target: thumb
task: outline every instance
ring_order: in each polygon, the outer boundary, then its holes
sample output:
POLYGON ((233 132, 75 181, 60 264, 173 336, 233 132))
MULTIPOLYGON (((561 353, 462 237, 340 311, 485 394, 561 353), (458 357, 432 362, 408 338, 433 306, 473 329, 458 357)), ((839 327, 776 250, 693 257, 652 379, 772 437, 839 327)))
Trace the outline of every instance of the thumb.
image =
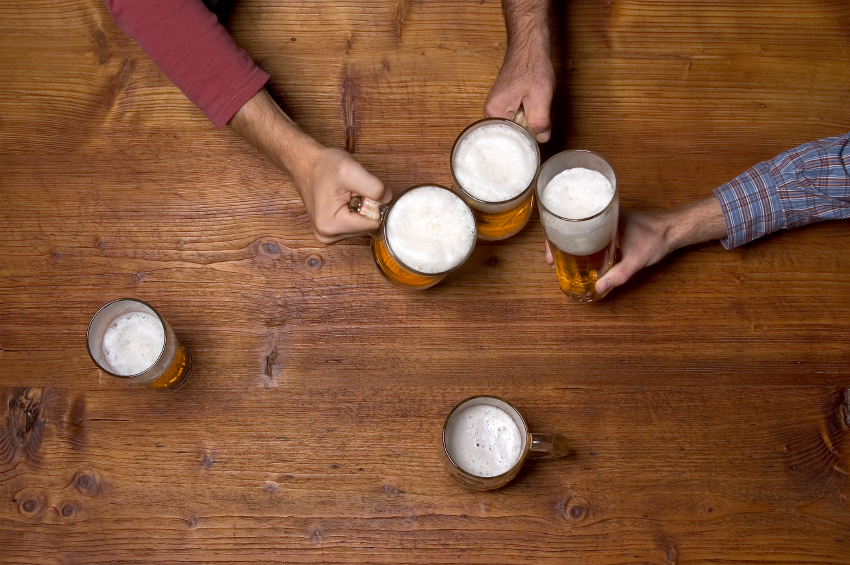
POLYGON ((597 293, 602 294, 613 288, 620 286, 626 283, 633 275, 643 267, 635 260, 629 260, 629 258, 624 258, 622 261, 616 264, 601 278, 595 283, 595 289, 597 293))

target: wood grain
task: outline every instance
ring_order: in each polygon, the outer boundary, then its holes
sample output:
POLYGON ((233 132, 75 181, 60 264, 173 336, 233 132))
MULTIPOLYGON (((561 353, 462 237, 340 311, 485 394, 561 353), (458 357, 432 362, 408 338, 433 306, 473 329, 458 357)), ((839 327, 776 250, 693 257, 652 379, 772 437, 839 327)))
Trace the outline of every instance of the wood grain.
MULTIPOLYGON (((772 235, 731 252, 714 242, 677 252, 596 305, 566 301, 543 257, 537 214, 521 233, 505 242, 481 243, 465 266, 433 289, 417 293, 392 288, 376 273, 365 237, 325 247, 317 242, 292 184, 228 129, 217 131, 114 24, 102 2, 74 0, 0 1, 0 562, 30 564, 149 563, 850 563, 850 345, 850 223, 830 222, 772 235), (465 492, 439 465, 439 432, 444 417, 457 402, 473 394, 496 394, 515 402, 534 430, 566 434, 574 450, 566 460, 533 462, 505 489, 488 493, 465 492), (160 395, 97 372, 83 343, 88 320, 104 301, 130 295, 154 303, 194 354, 193 375, 180 391, 160 395)), ((845 1, 705 2, 577 0, 552 7, 557 90, 553 107, 554 135, 543 156, 568 148, 592 149, 606 156, 618 170, 624 206, 661 210, 691 202, 760 161, 807 141, 846 133, 850 122, 850 7, 845 1)), ((273 2, 239 1, 227 22, 236 40, 273 76, 268 87, 295 120, 322 143, 348 149, 395 192, 422 181, 452 184, 447 159, 456 134, 478 117, 504 55, 506 39, 499 1, 273 2)))

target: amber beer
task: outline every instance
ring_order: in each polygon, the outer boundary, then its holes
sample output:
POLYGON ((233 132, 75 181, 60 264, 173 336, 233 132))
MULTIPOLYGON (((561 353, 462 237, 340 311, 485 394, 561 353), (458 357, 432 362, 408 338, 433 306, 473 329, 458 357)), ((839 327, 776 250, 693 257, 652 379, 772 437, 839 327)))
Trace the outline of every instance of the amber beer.
POLYGON ((92 318, 87 333, 87 342, 89 353, 95 363, 105 372, 113 376, 127 379, 155 390, 172 390, 182 385, 188 377, 191 370, 191 356, 188 350, 176 337, 167 322, 147 303, 133 299, 119 299, 105 305, 92 318))
POLYGON ((613 266, 616 249, 618 210, 618 196, 615 172, 608 162, 600 156, 589 151, 565 151, 550 158, 541 169, 537 184, 538 203, 544 228, 554 260, 560 289, 575 301, 592 302, 605 297, 595 291, 595 282, 613 266))
POLYGON ((447 188, 436 185, 420 185, 406 190, 381 213, 382 224, 371 245, 374 260, 381 274, 392 283, 403 288, 420 290, 428 288, 436 284, 468 258, 474 248, 476 237, 474 216, 468 206, 456 195, 447 188))
POLYGON ((457 138, 452 149, 451 162, 454 190, 472 209, 476 220, 478 237, 483 240, 499 240, 512 236, 526 225, 534 209, 534 182, 540 162, 540 154, 536 141, 528 131, 513 121, 496 118, 490 118, 476 122, 465 129, 457 138))

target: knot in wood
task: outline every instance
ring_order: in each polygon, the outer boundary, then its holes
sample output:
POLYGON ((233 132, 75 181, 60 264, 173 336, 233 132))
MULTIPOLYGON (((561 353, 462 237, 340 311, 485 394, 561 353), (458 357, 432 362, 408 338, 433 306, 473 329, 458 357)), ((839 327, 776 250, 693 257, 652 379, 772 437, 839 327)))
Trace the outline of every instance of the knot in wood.
POLYGON ((311 269, 316 270, 320 269, 323 265, 323 262, 320 256, 315 255, 311 255, 307 257, 305 262, 306 266, 311 269))
POLYGON ((586 518, 588 511, 588 501, 583 497, 577 496, 569 499, 565 505, 565 516, 572 522, 580 522, 586 518))
POLYGON ((77 510, 77 506, 71 503, 68 503, 61 508, 60 512, 62 516, 67 519, 70 519, 76 516, 77 510))
POLYGON ((671 565, 675 565, 678 561, 679 557, 679 553, 676 547, 671 546, 666 549, 665 554, 666 559, 671 565))
POLYGON ((35 517, 41 514, 46 507, 46 499, 40 492, 25 492, 19 494, 18 505, 18 509, 21 514, 26 517, 31 518, 35 517))
POLYGON ((402 491, 398 489, 394 486, 390 484, 386 484, 381 490, 384 494, 390 495, 403 494, 403 491, 402 491))
POLYGON ((262 254, 274 257, 279 257, 282 253, 282 248, 277 242, 273 241, 264 241, 260 243, 259 248, 262 254))

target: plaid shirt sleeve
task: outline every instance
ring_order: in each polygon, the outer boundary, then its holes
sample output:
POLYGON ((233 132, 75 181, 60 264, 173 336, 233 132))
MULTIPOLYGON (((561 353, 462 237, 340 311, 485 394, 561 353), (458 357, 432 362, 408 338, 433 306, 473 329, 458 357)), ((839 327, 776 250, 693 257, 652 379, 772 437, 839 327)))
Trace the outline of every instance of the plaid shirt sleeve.
POLYGON ((720 241, 726 249, 734 248, 781 229, 788 229, 819 221, 850 217, 850 133, 843 136, 828 138, 805 144, 781 154, 769 161, 762 162, 737 177, 714 190, 723 211, 728 235, 720 241))

